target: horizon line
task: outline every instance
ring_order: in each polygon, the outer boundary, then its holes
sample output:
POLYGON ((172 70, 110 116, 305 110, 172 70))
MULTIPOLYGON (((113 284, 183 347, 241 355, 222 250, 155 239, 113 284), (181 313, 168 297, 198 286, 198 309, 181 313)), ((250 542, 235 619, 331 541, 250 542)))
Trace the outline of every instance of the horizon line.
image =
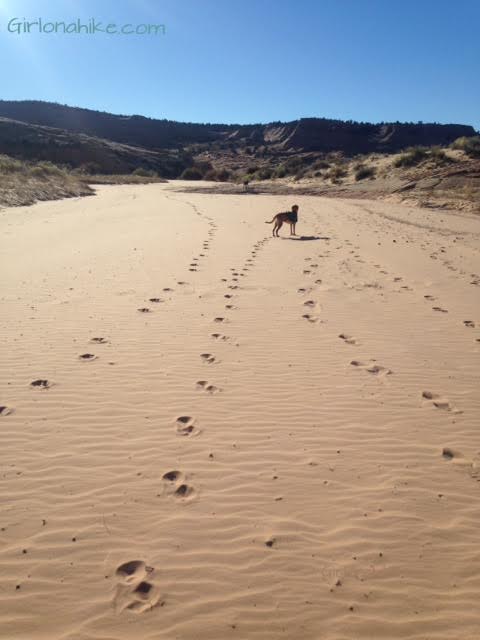
POLYGON ((67 104, 54 101, 28 98, 16 99, 10 99, 0 98, 0 103, 4 102, 17 103, 40 103, 53 105, 97 113, 106 114, 116 117, 133 118, 140 118, 184 124, 204 126, 208 125, 217 126, 239 127, 256 126, 265 126, 275 124, 288 124, 305 120, 323 120, 347 124, 347 123, 376 126, 383 125, 405 125, 426 126, 430 125, 441 126, 465 126, 470 127, 474 130, 476 134, 480 133, 480 129, 476 129, 475 125, 459 122, 440 122, 436 121, 430 122, 420 120, 416 121, 379 121, 375 122, 360 120, 335 118, 322 116, 303 116, 289 120, 272 120, 265 122, 254 122, 242 123, 234 122, 230 123, 224 122, 211 122, 209 121, 201 122, 174 120, 167 118, 162 118, 133 113, 129 114, 123 113, 115 113, 111 111, 105 111, 88 107, 67 104))

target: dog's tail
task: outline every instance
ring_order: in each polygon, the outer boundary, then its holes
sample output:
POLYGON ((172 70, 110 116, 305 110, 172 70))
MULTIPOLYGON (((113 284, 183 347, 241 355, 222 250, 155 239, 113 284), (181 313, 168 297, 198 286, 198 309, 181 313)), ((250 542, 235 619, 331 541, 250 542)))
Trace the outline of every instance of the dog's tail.
POLYGON ((276 215, 272 218, 273 219, 269 221, 265 221, 265 223, 270 224, 274 222, 276 217, 276 215))

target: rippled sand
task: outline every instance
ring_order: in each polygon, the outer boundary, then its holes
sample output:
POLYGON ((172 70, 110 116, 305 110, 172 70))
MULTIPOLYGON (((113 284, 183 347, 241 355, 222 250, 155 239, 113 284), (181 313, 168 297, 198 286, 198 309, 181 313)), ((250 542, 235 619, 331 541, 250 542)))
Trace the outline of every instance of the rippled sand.
POLYGON ((0 637, 10 640, 255 640, 390 640, 475 640, 480 634, 480 429, 479 361, 480 355, 480 218, 376 202, 299 197, 298 238, 273 239, 265 220, 294 203, 287 196, 209 195, 176 192, 168 185, 101 187, 96 197, 1 211, 1 396, 0 637))

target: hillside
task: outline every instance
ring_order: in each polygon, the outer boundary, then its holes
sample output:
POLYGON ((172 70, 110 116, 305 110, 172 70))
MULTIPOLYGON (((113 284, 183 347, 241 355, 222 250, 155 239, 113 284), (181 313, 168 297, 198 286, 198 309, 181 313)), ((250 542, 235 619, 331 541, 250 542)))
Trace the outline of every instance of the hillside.
POLYGON ((75 133, 56 127, 38 125, 0 117, 0 152, 21 160, 48 161, 73 168, 81 168, 88 173, 117 174, 129 174, 139 168, 153 171, 166 178, 177 177, 192 161, 174 150, 153 150, 120 143, 80 133, 75 133))
POLYGON ((347 155, 376 152, 393 153, 412 145, 447 145, 462 136, 471 136, 475 134, 473 127, 459 124, 387 123, 374 124, 319 118, 306 118, 285 123, 277 122, 265 124, 239 125, 185 123, 167 120, 158 120, 136 115, 124 116, 52 103, 36 101, 0 101, 0 116, 15 120, 105 139, 119 143, 153 150, 216 144, 225 147, 263 147, 268 151, 303 151, 318 152, 341 151, 347 155))
MULTIPOLYGON (((51 179, 45 191, 38 189, 39 174, 26 202, 63 192, 59 187, 63 175, 68 176, 68 193, 78 193, 77 180, 83 175, 83 182, 130 182, 132 178, 204 180, 222 182, 242 182, 247 178, 256 190, 276 193, 303 190, 308 193, 349 197, 383 197, 414 198, 416 202, 475 208, 480 189, 480 139, 471 126, 410 123, 371 124, 312 118, 285 123, 241 125, 199 124, 150 119, 139 116, 122 116, 50 103, 30 101, 16 102, 0 101, 0 153, 29 165, 48 162, 61 167, 64 174, 55 175, 56 185, 52 191, 51 179)), ((3 189, 2 203, 23 202, 19 180, 3 189)), ((232 186, 222 185, 218 192, 231 191, 232 186)), ((201 190, 217 187, 201 185, 201 190)))

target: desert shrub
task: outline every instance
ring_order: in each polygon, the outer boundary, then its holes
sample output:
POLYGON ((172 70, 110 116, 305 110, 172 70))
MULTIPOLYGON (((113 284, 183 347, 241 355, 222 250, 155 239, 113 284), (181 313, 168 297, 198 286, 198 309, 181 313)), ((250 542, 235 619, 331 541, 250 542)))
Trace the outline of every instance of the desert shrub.
POLYGON ((451 148, 461 150, 465 152, 469 157, 476 158, 480 158, 480 136, 464 137, 466 136, 456 139, 451 145, 451 148))
POLYGON ((263 167, 256 172, 255 177, 258 180, 267 180, 272 178, 272 173, 273 175, 272 169, 268 167, 263 167))
POLYGON ((204 160, 196 160, 194 164, 194 166, 202 175, 202 176, 206 174, 209 171, 213 170, 213 167, 210 161, 204 160))
POLYGON ((216 170, 213 169, 208 171, 203 175, 203 179, 209 181, 216 181, 217 179, 217 174, 216 170))
POLYGON ((431 158, 435 160, 440 162, 444 162, 447 158, 447 157, 444 150, 440 147, 439 146, 435 146, 430 149, 430 153, 429 154, 431 158))
POLYGON ((360 166, 359 165, 356 169, 355 174, 355 181, 359 181, 363 180, 367 178, 371 178, 375 177, 375 175, 376 171, 374 167, 360 166))
POLYGON ((1 155, 0 158, 0 174, 15 173, 19 172, 24 171, 25 167, 24 163, 20 161, 10 157, 1 155))
POLYGON ((181 179, 188 180, 200 180, 204 177, 202 173, 198 168, 194 167, 190 167, 190 168, 185 169, 180 176, 181 179))
POLYGON ((65 174, 64 170, 50 162, 41 162, 31 167, 30 174, 36 177, 53 176, 59 176, 65 174))
POLYGON ((229 171, 225 168, 222 169, 217 172, 217 180, 223 182, 225 182, 229 180, 231 176, 230 171, 229 171))
POLYGON ((433 161, 436 165, 444 165, 450 163, 455 162, 455 159, 445 153, 445 151, 439 146, 435 146, 430 149, 429 155, 429 159, 433 161))
POLYGON ((252 165, 247 168, 247 172, 248 174, 252 174, 256 173, 259 169, 260 168, 256 165, 252 165))
POLYGON ((286 167, 282 164, 275 168, 273 175, 274 178, 283 178, 287 175, 287 171, 286 167))
POLYGON ((412 147, 407 149, 405 153, 399 156, 394 162, 394 167, 411 167, 417 165, 427 159, 428 156, 426 148, 418 146, 419 147, 412 147))
POLYGON ((158 177, 156 172, 142 167, 139 167, 133 171, 132 174, 133 175, 141 177, 145 177, 150 178, 158 177))
POLYGON ((341 178, 346 176, 347 172, 345 168, 342 165, 338 164, 329 169, 327 176, 328 177, 333 181, 337 180, 337 181, 341 178))
POLYGON ((83 174, 94 175, 102 173, 102 168, 100 164, 92 161, 91 162, 87 162, 81 165, 78 169, 78 173, 83 174))
POLYGON ((304 169, 300 169, 294 176, 294 180, 297 181, 298 181, 306 176, 306 172, 304 169))
POLYGON ((330 163, 325 160, 317 160, 312 164, 312 169, 316 171, 323 169, 327 169, 330 167, 330 163))
POLYGON ((304 160, 300 157, 295 156, 287 159, 285 163, 285 167, 288 174, 292 174, 294 175, 299 172, 304 165, 304 160))

